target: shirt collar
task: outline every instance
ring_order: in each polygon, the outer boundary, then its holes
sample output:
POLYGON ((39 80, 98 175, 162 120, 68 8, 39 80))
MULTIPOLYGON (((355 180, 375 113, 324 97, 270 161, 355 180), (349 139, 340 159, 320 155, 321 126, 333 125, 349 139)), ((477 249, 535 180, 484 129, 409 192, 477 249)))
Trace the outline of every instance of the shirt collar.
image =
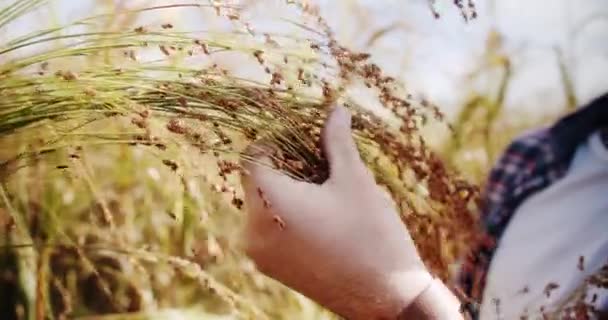
POLYGON ((608 127, 608 92, 592 101, 588 104, 574 112, 564 117, 550 128, 554 143, 554 147, 558 158, 562 161, 569 162, 579 144, 584 141, 594 132, 603 127, 608 127))

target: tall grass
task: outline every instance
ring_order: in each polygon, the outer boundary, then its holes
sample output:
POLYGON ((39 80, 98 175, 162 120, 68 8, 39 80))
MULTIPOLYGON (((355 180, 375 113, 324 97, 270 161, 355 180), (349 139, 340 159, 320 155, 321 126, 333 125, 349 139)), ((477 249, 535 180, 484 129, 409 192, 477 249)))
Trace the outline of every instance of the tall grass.
MULTIPOLYGON (((303 297, 260 275, 240 250, 239 231, 244 214, 238 161, 245 146, 258 139, 271 139, 281 146, 273 158, 278 169, 299 179, 320 183, 327 177, 327 166, 318 145, 319 130, 330 107, 336 103, 346 104, 354 113, 353 130, 363 157, 381 184, 391 193, 428 266, 445 279, 450 279, 450 268, 474 239, 477 188, 454 174, 427 145, 419 130, 428 123, 443 123, 442 114, 430 102, 414 99, 397 80, 388 77, 365 55, 340 46, 325 22, 305 3, 287 4, 301 11, 301 20, 282 22, 299 30, 299 36, 280 34, 258 34, 240 15, 239 8, 213 1, 163 5, 105 13, 11 38, 0 44, 0 220, 2 248, 0 292, 0 312, 12 319, 151 319, 184 318, 321 319, 333 317, 303 297), (231 25, 229 31, 178 32, 178 21, 138 25, 138 17, 173 9, 210 11, 231 25), (348 93, 351 86, 363 86, 375 94, 389 117, 381 117, 358 105, 348 93), (224 54, 238 55, 247 67, 257 68, 262 76, 254 80, 240 77, 218 64, 216 58, 224 54), (119 26, 105 29, 109 21, 120 21, 119 26)), ((11 37, 11 24, 36 10, 48 9, 46 0, 22 0, 0 4, 0 31, 11 37)))

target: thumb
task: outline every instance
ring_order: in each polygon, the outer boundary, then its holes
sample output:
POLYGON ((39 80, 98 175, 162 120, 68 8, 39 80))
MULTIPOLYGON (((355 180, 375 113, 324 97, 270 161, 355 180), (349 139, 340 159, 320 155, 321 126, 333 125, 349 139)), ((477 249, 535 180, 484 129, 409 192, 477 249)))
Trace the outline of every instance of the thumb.
POLYGON ((351 114, 344 106, 335 106, 328 118, 322 131, 322 139, 324 151, 329 163, 330 171, 330 177, 333 179, 341 179, 342 176, 349 175, 355 167, 361 164, 360 156, 351 132, 351 114))

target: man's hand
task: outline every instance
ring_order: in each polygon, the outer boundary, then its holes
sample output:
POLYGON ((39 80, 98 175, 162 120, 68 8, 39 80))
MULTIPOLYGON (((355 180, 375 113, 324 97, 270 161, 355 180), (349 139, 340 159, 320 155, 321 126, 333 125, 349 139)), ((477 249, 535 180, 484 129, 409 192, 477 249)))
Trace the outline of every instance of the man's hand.
POLYGON ((250 146, 247 152, 257 162, 243 161, 245 172, 242 177, 248 216, 245 237, 246 252, 255 262, 260 271, 309 297, 333 311, 349 319, 394 319, 423 293, 430 292, 432 278, 419 257, 413 242, 387 194, 376 185, 374 178, 361 160, 351 133, 351 116, 344 107, 336 107, 328 118, 322 133, 322 144, 330 166, 330 177, 324 184, 320 185, 297 181, 272 169, 272 163, 268 157, 272 146, 256 144, 250 146))

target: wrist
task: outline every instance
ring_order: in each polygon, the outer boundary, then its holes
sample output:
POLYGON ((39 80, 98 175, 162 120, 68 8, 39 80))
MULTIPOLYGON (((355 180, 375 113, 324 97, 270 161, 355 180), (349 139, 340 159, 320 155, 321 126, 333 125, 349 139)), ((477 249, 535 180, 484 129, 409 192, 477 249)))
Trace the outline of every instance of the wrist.
POLYGON ((425 319, 423 320, 437 319, 462 320, 464 318, 460 311, 460 302, 456 296, 438 279, 433 279, 427 288, 422 291, 410 304, 406 306, 396 318, 397 320, 414 319, 425 319))
POLYGON ((387 290, 391 295, 394 302, 393 306, 394 310, 387 310, 392 319, 396 313, 397 314, 409 306, 415 303, 418 298, 433 285, 433 276, 426 270, 420 270, 418 271, 411 271, 391 274, 388 278, 388 283, 389 289, 387 290))
POLYGON ((327 296, 312 297, 318 302, 345 318, 354 320, 361 319, 380 319, 393 320, 405 308, 413 303, 421 293, 431 285, 433 278, 428 271, 422 269, 414 271, 406 271, 380 274, 376 273, 379 277, 368 277, 363 281, 350 281, 346 287, 339 285, 326 292, 327 296))

